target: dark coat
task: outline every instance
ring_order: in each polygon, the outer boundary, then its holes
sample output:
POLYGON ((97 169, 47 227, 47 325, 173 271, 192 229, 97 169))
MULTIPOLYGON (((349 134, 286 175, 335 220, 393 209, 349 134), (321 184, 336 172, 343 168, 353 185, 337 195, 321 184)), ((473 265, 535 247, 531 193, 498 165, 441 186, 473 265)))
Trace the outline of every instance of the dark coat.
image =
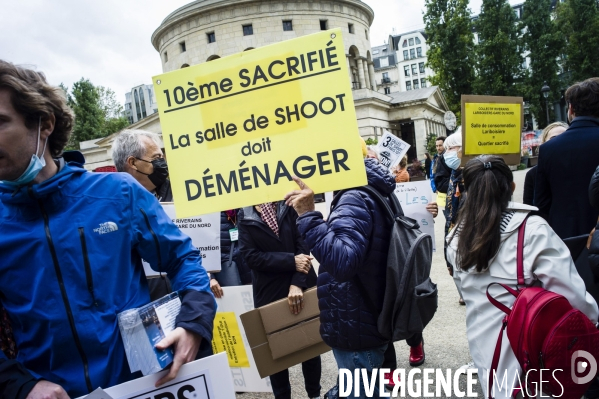
MULTIPOLYGON (((386 265, 391 231, 391 222, 379 204, 365 192, 356 190, 349 190, 340 194, 341 196, 326 222, 320 212, 309 212, 298 218, 298 228, 315 257, 319 261, 318 292, 321 325, 320 330, 323 339, 330 347, 347 350, 363 350, 383 345, 388 341, 379 334, 377 327, 377 315, 371 313, 356 284, 358 278, 380 312, 382 308, 385 286, 386 265)), ((393 176, 373 159, 365 159, 369 185, 376 189, 384 196, 392 195, 396 186, 393 176)))
POLYGON ((240 251, 252 273, 254 300, 255 307, 260 307, 288 296, 290 286, 294 285, 304 289, 316 286, 316 274, 312 267, 307 275, 296 271, 295 256, 301 254, 309 255, 309 249, 301 238, 296 225, 297 215, 294 209, 287 206, 282 201, 277 203, 277 217, 279 229, 279 238, 261 218, 260 214, 252 207, 243 208, 239 216, 239 237, 240 251))
POLYGON ((599 165, 595 171, 593 175, 590 183, 588 192, 590 204, 597 210, 599 210, 599 165))
POLYGON ((157 197, 160 202, 173 202, 173 196, 172 192, 171 183, 169 179, 167 179, 161 186, 156 189, 156 193, 157 197))
POLYGON ((435 184, 438 191, 445 194, 447 193, 449 182, 450 176, 451 178, 452 169, 447 166, 444 160, 444 155, 439 155, 436 161, 436 171, 434 177, 435 184))
MULTIPOLYGON (((220 228, 221 236, 220 242, 221 252, 221 264, 223 268, 230 262, 231 249, 232 243, 230 233, 229 231, 236 228, 238 224, 238 218, 239 210, 236 210, 237 216, 230 218, 226 212, 220 212, 221 230, 220 228)), ((240 252, 239 247, 239 240, 233 243, 233 260, 236 264, 238 269, 242 284, 251 284, 252 280, 251 275, 251 271, 240 252)), ((218 273, 215 273, 217 279, 218 281, 218 273)))
POLYGON ((534 202, 541 212, 548 215, 548 223, 562 239, 587 234, 591 231, 597 222, 598 211, 591 206, 588 195, 589 183, 599 163, 599 119, 588 117, 576 117, 567 131, 562 134, 543 144, 539 152, 538 166, 534 202))
POLYGON ((537 173, 537 165, 528 170, 525 176, 523 196, 523 203, 527 205, 534 205, 534 195, 537 173))

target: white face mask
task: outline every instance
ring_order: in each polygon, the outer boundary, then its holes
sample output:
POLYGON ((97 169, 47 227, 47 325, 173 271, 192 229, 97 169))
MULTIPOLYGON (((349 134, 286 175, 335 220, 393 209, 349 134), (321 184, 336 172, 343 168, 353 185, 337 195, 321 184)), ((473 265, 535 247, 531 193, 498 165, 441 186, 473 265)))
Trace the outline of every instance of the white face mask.
POLYGON ((38 123, 38 137, 36 151, 32 156, 30 162, 28 166, 22 174, 16 180, 10 181, 2 181, 3 184, 15 187, 23 186, 29 183, 34 180, 42 169, 46 166, 46 162, 44 156, 47 143, 47 139, 46 139, 42 153, 41 158, 37 155, 39 151, 40 144, 41 128, 41 116, 38 123))

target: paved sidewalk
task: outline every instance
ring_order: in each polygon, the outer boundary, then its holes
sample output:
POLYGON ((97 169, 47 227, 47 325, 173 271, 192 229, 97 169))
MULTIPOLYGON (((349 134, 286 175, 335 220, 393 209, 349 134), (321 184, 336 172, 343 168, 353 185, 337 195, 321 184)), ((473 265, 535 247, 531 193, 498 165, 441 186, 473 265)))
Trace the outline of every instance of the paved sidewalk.
MULTIPOLYGON (((431 275, 431 279, 437 284, 439 293, 439 307, 434 318, 424 331, 426 362, 419 368, 449 369, 453 371, 471 361, 466 335, 465 312, 465 307, 458 304, 459 296, 453 280, 448 274, 443 254, 443 234, 445 221, 441 211, 435 222, 435 237, 437 250, 434 255, 431 275)), ((322 395, 336 383, 338 372, 332 352, 322 355, 322 395)), ((303 383, 303 377, 299 365, 290 369, 290 376, 292 388, 292 399, 303 399, 307 398, 303 383)), ((411 368, 408 362, 409 348, 405 342, 396 342, 395 344, 399 369, 404 368, 407 374, 411 368)), ((522 202, 523 184, 526 171, 518 171, 513 173, 516 185, 514 200, 518 202, 522 202)), ((238 399, 272 399, 272 394, 245 393, 237 395, 238 399)), ((460 390, 466 392, 466 377, 462 376, 460 382, 460 390)), ((479 398, 483 398, 479 384, 475 387, 479 398)), ((434 393, 434 384, 430 388, 434 393)))

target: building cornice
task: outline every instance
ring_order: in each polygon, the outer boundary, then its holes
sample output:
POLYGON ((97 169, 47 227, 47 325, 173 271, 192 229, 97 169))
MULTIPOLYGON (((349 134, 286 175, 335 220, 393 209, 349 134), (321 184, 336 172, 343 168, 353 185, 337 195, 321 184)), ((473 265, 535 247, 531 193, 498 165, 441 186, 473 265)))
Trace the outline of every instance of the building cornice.
MULTIPOLYGON (((153 33, 151 37, 151 41, 154 48, 160 52, 159 42, 162 35, 166 34, 169 30, 183 22, 193 17, 231 6, 240 7, 253 3, 263 3, 265 0, 196 0, 176 10, 170 14, 163 20, 161 24, 153 33)), ((343 3, 357 8, 364 12, 368 19, 368 26, 371 26, 374 18, 374 11, 365 3, 359 0, 327 0, 332 3, 343 3)), ((310 1, 304 0, 304 2, 310 3, 310 1)))

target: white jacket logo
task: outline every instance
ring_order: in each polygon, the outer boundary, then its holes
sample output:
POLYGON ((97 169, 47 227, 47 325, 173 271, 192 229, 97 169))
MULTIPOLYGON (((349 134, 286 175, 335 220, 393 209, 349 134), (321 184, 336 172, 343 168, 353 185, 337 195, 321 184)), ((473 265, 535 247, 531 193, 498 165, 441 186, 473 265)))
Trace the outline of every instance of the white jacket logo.
POLYGON ((99 234, 104 234, 116 231, 118 230, 118 227, 116 223, 109 221, 110 222, 101 223, 99 228, 97 228, 93 229, 93 231, 99 234))

